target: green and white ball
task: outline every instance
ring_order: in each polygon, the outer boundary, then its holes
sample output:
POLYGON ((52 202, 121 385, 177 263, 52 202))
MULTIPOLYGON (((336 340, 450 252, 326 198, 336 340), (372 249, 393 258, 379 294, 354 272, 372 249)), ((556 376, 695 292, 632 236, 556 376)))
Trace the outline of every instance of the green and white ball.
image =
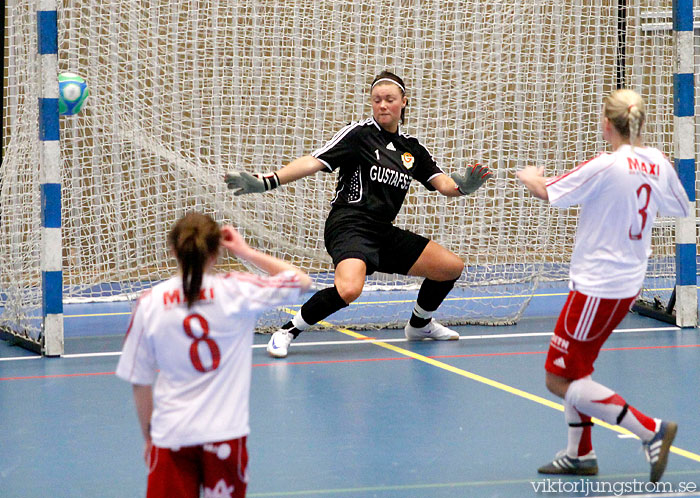
POLYGON ((66 72, 59 74, 59 115, 73 115, 79 113, 83 106, 89 94, 89 92, 86 81, 81 77, 73 73, 66 72))

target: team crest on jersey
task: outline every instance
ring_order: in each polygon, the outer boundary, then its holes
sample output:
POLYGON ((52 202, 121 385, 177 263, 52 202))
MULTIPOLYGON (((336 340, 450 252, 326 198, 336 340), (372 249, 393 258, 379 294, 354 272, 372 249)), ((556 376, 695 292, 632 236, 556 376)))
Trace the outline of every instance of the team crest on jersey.
POLYGON ((401 155, 401 159, 403 164, 405 168, 410 170, 413 167, 414 163, 414 157, 408 152, 406 152, 401 155))

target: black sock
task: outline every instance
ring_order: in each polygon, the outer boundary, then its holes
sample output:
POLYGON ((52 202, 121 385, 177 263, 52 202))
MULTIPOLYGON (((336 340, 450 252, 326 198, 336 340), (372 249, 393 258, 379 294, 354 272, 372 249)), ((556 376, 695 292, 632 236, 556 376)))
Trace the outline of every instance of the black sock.
POLYGON ((421 328, 427 325, 432 319, 432 317, 428 318, 422 318, 416 315, 415 310, 412 314, 409 322, 412 327, 417 328, 421 328))
MULTIPOLYGON (((303 320, 309 325, 313 325, 348 305, 340 296, 335 286, 316 292, 302 307, 300 313, 303 320)), ((282 328, 288 330, 295 338, 302 332, 294 326, 292 321, 288 321, 282 328)))
POLYGON ((434 281, 426 278, 423 282, 419 291, 416 303, 417 308, 421 309, 430 314, 430 316, 419 316, 420 312, 415 308, 410 319, 410 325, 416 328, 420 328, 425 326, 431 321, 433 312, 437 309, 452 289, 457 279, 448 281, 434 281))
POLYGON ((297 336, 300 332, 293 324, 291 320, 290 320, 281 327, 281 329, 286 330, 292 333, 295 338, 297 337, 297 336))

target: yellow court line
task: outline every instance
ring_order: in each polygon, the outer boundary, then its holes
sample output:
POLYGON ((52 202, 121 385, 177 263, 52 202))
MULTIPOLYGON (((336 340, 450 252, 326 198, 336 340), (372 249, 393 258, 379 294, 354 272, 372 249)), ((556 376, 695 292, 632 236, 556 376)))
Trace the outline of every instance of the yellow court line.
MULTIPOLYGON (((568 292, 528 294, 497 296, 483 296, 461 297, 446 298, 445 301, 473 301, 477 300, 523 298, 536 297, 559 297, 568 295, 568 292)), ((406 300, 368 301, 356 301, 350 304, 355 306, 364 305, 397 304, 413 303, 416 299, 408 299, 406 300)), ((91 314, 64 315, 64 318, 79 318, 92 317, 113 316, 130 315, 131 311, 125 312, 99 313, 91 314)), ((648 291, 665 291, 670 289, 661 288, 659 289, 648 289, 648 291)), ((303 305, 291 305, 299 309, 303 305)))
MULTIPOLYGON (((568 291, 564 293, 538 294, 495 296, 479 296, 446 298, 445 301, 470 301, 483 300, 506 299, 526 298, 533 297, 556 297, 568 295, 568 291)), ((402 304, 415 302, 414 298, 410 299, 400 300, 366 301, 356 301, 350 304, 353 306, 370 305, 402 304)), ((64 315, 65 318, 73 318, 96 317, 111 316, 130 315, 131 311, 126 312, 120 312, 102 313, 86 314, 64 315)), ((299 309, 302 305, 290 305, 299 309)))
MULTIPOLYGON (((336 326, 328 322, 321 321, 317 323, 354 338, 366 341, 404 356, 406 356, 492 387, 557 410, 563 412, 565 407, 561 404, 502 383, 439 361, 400 347, 374 339, 354 331, 336 326)), ((597 418, 591 418, 596 424, 613 431, 625 435, 634 435, 629 431, 621 427, 609 424, 597 418)), ((700 455, 672 446, 671 452, 700 463, 700 455)), ((297 312, 285 307, 284 311, 294 316, 297 312)))
POLYGON ((95 317, 118 316, 127 315, 131 315, 131 311, 127 312, 118 312, 102 313, 86 314, 64 315, 64 318, 80 318, 95 317))
MULTIPOLYGON (((494 295, 484 296, 460 297, 447 297, 444 301, 465 301, 488 300, 525 298, 538 297, 559 297, 568 295, 569 291, 564 292, 547 293, 525 294, 494 295)), ((370 305, 377 304, 402 304, 410 302, 415 302, 415 299, 410 300, 377 301, 355 302, 350 304, 366 304, 370 305)), ((649 292, 662 291, 668 291, 673 290, 670 288, 660 288, 656 289, 644 289, 649 292)))
MULTIPOLYGON (((535 297, 551 297, 568 296, 568 291, 563 293, 537 294, 515 294, 498 296, 498 295, 481 296, 461 297, 448 297, 443 301, 466 301, 489 300, 517 299, 535 297)), ((350 304, 360 305, 364 304, 368 305, 383 304, 395 304, 414 303, 416 298, 412 298, 414 299, 382 301, 371 301, 355 302, 350 304)))

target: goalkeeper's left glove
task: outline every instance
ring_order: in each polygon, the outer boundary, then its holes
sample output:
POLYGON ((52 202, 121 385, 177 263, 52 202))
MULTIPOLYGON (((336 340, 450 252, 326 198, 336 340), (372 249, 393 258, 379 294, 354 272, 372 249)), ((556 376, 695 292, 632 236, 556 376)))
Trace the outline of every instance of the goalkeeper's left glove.
POLYGON ((473 165, 469 165, 464 174, 454 173, 450 177, 455 181, 457 190, 463 195, 468 195, 474 192, 485 183, 486 180, 492 176, 492 174, 488 167, 477 164, 473 165))
POLYGON ((273 189, 279 186, 280 182, 276 173, 272 173, 263 175, 258 173, 252 174, 244 171, 242 172, 231 172, 226 174, 224 179, 229 189, 236 189, 233 194, 237 196, 250 193, 258 193, 273 189))

